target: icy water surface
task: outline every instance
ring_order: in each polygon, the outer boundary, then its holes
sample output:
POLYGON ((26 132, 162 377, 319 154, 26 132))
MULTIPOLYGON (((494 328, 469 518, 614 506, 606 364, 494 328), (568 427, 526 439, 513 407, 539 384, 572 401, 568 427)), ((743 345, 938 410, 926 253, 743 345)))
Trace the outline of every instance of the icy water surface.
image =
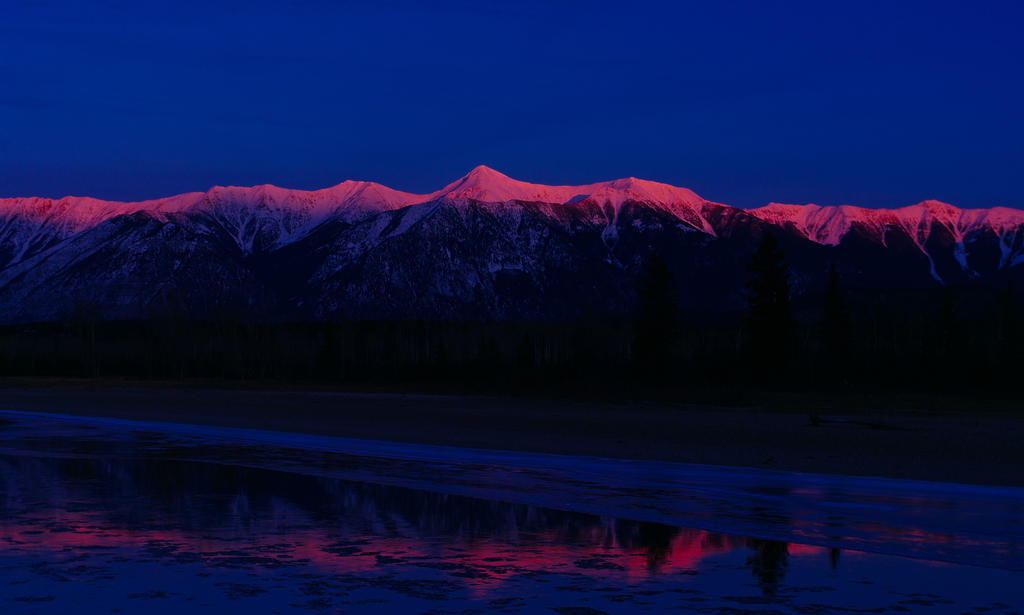
POLYGON ((689 465, 466 450, 238 430, 12 413, 0 413, 0 613, 298 613, 556 613, 567 615, 646 612, 745 613, 1015 613, 1024 610, 1024 490, 768 472, 689 465))

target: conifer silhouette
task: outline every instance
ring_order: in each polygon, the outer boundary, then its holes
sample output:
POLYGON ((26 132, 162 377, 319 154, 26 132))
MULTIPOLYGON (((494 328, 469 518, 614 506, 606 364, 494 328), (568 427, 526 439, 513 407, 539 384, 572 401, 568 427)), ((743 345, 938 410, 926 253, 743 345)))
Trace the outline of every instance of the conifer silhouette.
POLYGON ((634 331, 633 357, 635 366, 641 374, 652 376, 665 374, 671 364, 672 345, 676 335, 677 321, 677 308, 673 274, 667 261, 657 253, 652 253, 644 263, 637 285, 637 308, 634 331))
POLYGON ((777 383, 787 368, 792 347, 793 325, 790 302, 789 270, 775 237, 771 233, 766 233, 759 247, 755 252, 747 268, 753 276, 748 283, 748 308, 746 322, 745 349, 754 374, 762 377, 763 383, 777 383))
POLYGON ((849 357, 851 341, 850 329, 851 325, 843 291, 835 264, 831 263, 829 271, 829 277, 826 286, 823 309, 824 315, 822 339, 824 367, 828 370, 829 377, 836 379, 841 379, 849 357))

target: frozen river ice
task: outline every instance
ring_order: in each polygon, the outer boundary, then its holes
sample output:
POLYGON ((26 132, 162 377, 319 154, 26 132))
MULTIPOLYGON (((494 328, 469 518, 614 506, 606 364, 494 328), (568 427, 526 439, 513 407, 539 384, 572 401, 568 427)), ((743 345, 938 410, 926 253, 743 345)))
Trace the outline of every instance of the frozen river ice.
POLYGON ((643 612, 802 613, 847 612, 1004 613, 1024 610, 1024 489, 765 471, 740 468, 448 448, 271 432, 0 411, 0 610, 5 613, 232 612, 560 613, 566 615, 643 612))

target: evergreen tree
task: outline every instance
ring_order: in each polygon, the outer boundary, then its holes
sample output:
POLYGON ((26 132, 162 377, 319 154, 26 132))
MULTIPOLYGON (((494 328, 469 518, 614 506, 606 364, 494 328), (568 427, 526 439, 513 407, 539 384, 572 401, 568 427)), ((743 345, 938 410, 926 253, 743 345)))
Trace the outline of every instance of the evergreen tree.
POLYGON ((677 305, 672 271, 667 261, 656 253, 652 253, 645 262, 638 280, 637 291, 637 309, 634 327, 633 359, 636 368, 641 375, 657 376, 664 375, 671 363, 672 345, 676 337, 677 319, 677 305))
POLYGON ((958 315, 956 296, 952 287, 945 285, 942 290, 941 297, 932 331, 933 340, 928 350, 933 368, 922 375, 929 389, 936 390, 947 389, 964 378, 966 365, 965 360, 969 358, 966 325, 958 315))
POLYGON ((761 375, 765 382, 776 383, 785 372, 788 365, 792 348, 793 326, 790 303, 789 271, 775 237, 767 232, 747 268, 752 277, 748 284, 748 309, 746 321, 745 342, 747 356, 755 373, 761 375))
POLYGON ((828 375, 837 381, 844 376, 844 371, 847 367, 851 343, 850 326, 850 320, 837 270, 834 263, 830 265, 829 276, 825 291, 824 304, 824 317, 822 334, 823 356, 825 366, 829 371, 828 375))
POLYGON ((1019 346, 1020 330, 1017 321, 1018 317, 1012 280, 1008 279, 1007 284, 1001 303, 1001 310, 998 346, 999 358, 1003 372, 1007 377, 1012 378, 1018 373, 1020 358, 1020 350, 1019 346))
POLYGON ((1008 279, 1001 303, 1001 336, 1004 341, 1012 342, 1017 333, 1017 315, 1014 292, 1012 281, 1008 279))
POLYGON ((516 367, 520 376, 527 375, 533 372, 536 366, 535 357, 535 350, 533 342, 528 332, 523 334, 516 352, 516 367))
POLYGON ((99 317, 99 309, 95 303, 85 300, 75 301, 72 311, 72 320, 79 340, 84 351, 82 355, 84 374, 94 378, 99 376, 100 369, 99 346, 97 342, 97 333, 99 317))
POLYGON ((958 324, 954 294, 952 288, 948 285, 943 287, 937 317, 935 329, 936 345, 937 350, 936 354, 937 358, 944 362, 950 358, 954 351, 955 341, 957 334, 958 324))

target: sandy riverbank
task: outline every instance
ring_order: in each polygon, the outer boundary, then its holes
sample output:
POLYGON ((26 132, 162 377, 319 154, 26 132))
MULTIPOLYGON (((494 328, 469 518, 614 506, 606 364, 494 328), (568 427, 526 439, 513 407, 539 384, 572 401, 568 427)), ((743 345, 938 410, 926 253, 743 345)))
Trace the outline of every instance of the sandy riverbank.
POLYGON ((738 405, 680 404, 661 402, 606 402, 472 396, 410 395, 375 393, 229 390, 199 388, 104 386, 62 383, 56 385, 0 388, 0 409, 35 411, 243 427, 349 437, 460 446, 637 459, 651 459, 817 472, 987 484, 1024 485, 1024 412, 1009 402, 961 403, 946 398, 907 400, 858 400, 807 396, 774 396, 738 405))

